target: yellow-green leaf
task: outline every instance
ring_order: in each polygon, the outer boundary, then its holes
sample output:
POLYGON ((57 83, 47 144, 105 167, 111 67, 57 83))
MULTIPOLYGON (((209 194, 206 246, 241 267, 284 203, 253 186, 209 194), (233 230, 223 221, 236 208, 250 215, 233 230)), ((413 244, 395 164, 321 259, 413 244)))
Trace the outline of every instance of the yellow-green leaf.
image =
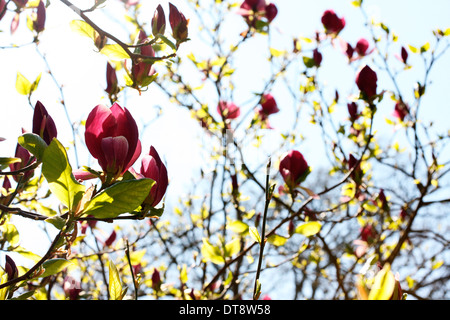
POLYGON ((307 222, 297 226, 295 230, 295 233, 298 233, 308 237, 317 234, 321 229, 321 223, 317 221, 310 221, 312 222, 307 222))
POLYGON ((120 61, 125 59, 129 59, 130 57, 128 54, 120 45, 116 44, 108 44, 104 46, 100 52, 105 55, 111 60, 116 61, 120 61))
POLYGON ((388 300, 392 296, 395 286, 395 277, 390 269, 390 265, 386 264, 377 274, 375 277, 374 284, 373 284, 369 294, 369 300, 388 300))
POLYGON ((203 244, 201 249, 201 253, 203 257, 206 261, 210 261, 213 263, 217 264, 221 264, 225 262, 225 261, 220 250, 217 246, 213 246, 209 241, 208 239, 204 238, 203 239, 203 244))
POLYGON ((31 92, 32 91, 31 89, 32 85, 30 81, 23 76, 20 72, 17 72, 16 82, 15 86, 18 93, 28 96, 31 92))
POLYGON ((109 263, 109 283, 108 288, 110 296, 110 300, 121 300, 122 294, 122 286, 119 273, 114 263, 110 260, 109 263))
POLYGON ((248 231, 249 227, 247 224, 239 220, 237 220, 227 224, 227 229, 231 230, 234 232, 239 233, 243 233, 247 231, 248 231))
POLYGON ((269 236, 267 240, 269 240, 267 241, 273 245, 277 246, 281 246, 285 244, 287 240, 287 238, 285 237, 274 234, 270 236, 269 236))
POLYGON ((251 236, 253 240, 259 243, 261 243, 261 238, 258 231, 255 227, 250 227, 249 230, 251 236))
POLYGON ((74 20, 70 22, 70 24, 71 30, 83 36, 90 38, 95 42, 95 40, 98 34, 89 24, 82 20, 74 20))
POLYGON ((225 257, 230 257, 236 254, 240 251, 240 240, 237 238, 236 238, 225 245, 225 257))

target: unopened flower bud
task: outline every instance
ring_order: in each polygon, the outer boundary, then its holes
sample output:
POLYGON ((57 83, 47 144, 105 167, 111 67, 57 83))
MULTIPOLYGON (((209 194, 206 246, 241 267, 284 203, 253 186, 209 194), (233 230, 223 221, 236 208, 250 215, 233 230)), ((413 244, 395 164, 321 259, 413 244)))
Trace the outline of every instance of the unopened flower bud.
POLYGON ((164 11, 161 5, 158 5, 157 9, 155 10, 154 15, 152 19, 152 32, 155 37, 159 34, 164 34, 165 30, 166 22, 164 11))
POLYGON ((182 42, 188 38, 188 21, 185 17, 177 8, 177 7, 170 3, 169 4, 169 20, 172 30, 172 35, 173 37, 177 42, 178 43, 182 42))
POLYGON ((15 263, 12 258, 10 258, 7 254, 5 257, 5 268, 4 268, 8 276, 8 281, 17 278, 18 274, 18 270, 15 263))

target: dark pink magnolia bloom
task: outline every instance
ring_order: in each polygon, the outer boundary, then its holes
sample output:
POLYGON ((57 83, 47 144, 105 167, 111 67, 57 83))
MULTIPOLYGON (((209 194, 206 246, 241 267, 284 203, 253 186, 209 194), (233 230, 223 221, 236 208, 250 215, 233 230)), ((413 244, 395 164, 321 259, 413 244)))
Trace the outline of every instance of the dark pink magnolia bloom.
POLYGON ((111 98, 117 95, 120 90, 120 89, 118 85, 118 81, 116 73, 116 71, 113 66, 109 63, 107 63, 106 77, 107 83, 107 87, 105 90, 111 98))
POLYGON ((262 98, 261 99, 261 108, 259 111, 259 113, 264 120, 268 115, 270 115, 279 112, 279 108, 278 107, 275 99, 272 94, 263 94, 262 98))
POLYGON ((377 233, 373 226, 370 224, 368 224, 360 229, 360 239, 370 244, 371 243, 374 241, 377 235, 377 233))
POLYGON ((276 6, 272 3, 266 4, 266 0, 245 0, 241 5, 238 13, 245 18, 248 25, 254 25, 254 22, 260 19, 260 17, 265 17, 269 23, 273 21, 278 14, 278 10, 276 6))
POLYGON ((367 65, 359 71, 356 77, 356 83, 361 92, 365 95, 365 98, 370 99, 375 95, 377 94, 377 74, 367 65))
POLYGON ((235 119, 239 117, 240 113, 240 108, 233 103, 231 102, 220 101, 217 107, 217 112, 222 115, 224 119, 235 119))
POLYGON ((2 19, 6 12, 6 1, 4 0, 0 0, 0 20, 2 19))
POLYGON ((143 156, 141 166, 140 173, 142 177, 149 178, 155 181, 155 183, 152 187, 149 194, 145 200, 144 199, 144 204, 154 207, 161 201, 167 189, 168 183, 168 176, 166 166, 165 166, 155 148, 151 145, 150 150, 148 155, 143 156))
POLYGON ((134 163, 140 155, 141 151, 141 145, 138 134, 138 129, 135 120, 127 109, 124 109, 115 102, 111 108, 101 105, 96 106, 90 113, 87 119, 86 124, 85 138, 87 147, 93 157, 97 159, 103 171, 114 178, 118 177, 125 173, 134 163))
POLYGON ((18 270, 16 265, 12 258, 10 258, 7 254, 5 257, 5 267, 4 269, 8 277, 7 276, 8 281, 13 280, 11 279, 17 278, 18 274, 18 270))
POLYGON ((399 119, 399 120, 404 121, 405 117, 409 114, 409 107, 404 102, 400 101, 399 101, 395 104, 395 108, 393 114, 393 115, 399 119))
POLYGON ((367 55, 369 53, 367 52, 369 48, 369 43, 366 39, 362 38, 357 42, 357 43, 355 47, 355 51, 356 51, 358 55, 363 56, 367 55))
POLYGON ((36 32, 38 33, 43 31, 45 27, 46 15, 46 10, 44 2, 41 0, 38 5, 36 15, 36 19, 33 23, 33 27, 36 32))
POLYGON ((406 65, 408 57, 408 53, 406 49, 403 46, 401 49, 401 58, 402 60, 406 65))
POLYGON ((164 11, 161 5, 158 5, 157 9, 155 10, 154 15, 152 19, 152 32, 155 37, 159 34, 164 34, 165 30, 166 22, 164 11))
POLYGON ((152 288, 157 291, 160 288, 161 284, 161 279, 159 271, 155 268, 152 274, 152 278, 151 276, 152 282, 152 288))
POLYGON ((177 42, 177 43, 181 42, 187 39, 188 37, 188 21, 185 17, 177 8, 177 7, 170 3, 169 4, 169 22, 171 26, 173 39, 174 38, 177 42))
POLYGON ((353 55, 355 51, 355 50, 350 43, 348 43, 346 44, 345 53, 350 61, 352 61, 353 55))
POLYGON ((291 150, 281 161, 279 166, 279 170, 287 186, 291 189, 293 189, 298 186, 301 182, 305 180, 310 171, 308 164, 301 153, 296 150, 291 150))
MULTIPOLYGON (((24 148, 19 144, 17 144, 16 147, 15 154, 15 158, 17 158, 21 159, 21 162, 10 164, 9 167, 11 171, 16 171, 21 169, 28 165, 31 157, 31 155, 28 150, 24 148)), ((34 172, 33 170, 30 170, 26 172, 25 171, 22 177, 22 181, 26 181, 33 176, 34 172)), ((13 179, 18 183, 19 179, 17 175, 13 175, 13 179)))
POLYGON ((66 296, 70 300, 76 300, 78 299, 81 292, 81 286, 79 281, 70 276, 66 276, 64 279, 63 284, 63 289, 66 296))
POLYGON ((323 14, 321 20, 322 23, 325 29, 327 34, 333 34, 337 35, 344 28, 346 23, 344 17, 340 18, 339 18, 333 10, 326 10, 323 14))
POLYGON ((319 67, 322 61, 322 55, 318 50, 317 48, 313 50, 313 58, 315 66, 319 67))
POLYGON ((354 102, 352 102, 347 104, 349 116, 350 116, 350 119, 353 123, 359 116, 358 111, 358 107, 356 103, 354 102))
MULTIPOLYGON (((133 80, 135 85, 139 86, 145 82, 146 78, 154 74, 155 72, 153 67, 153 63, 144 61, 132 65, 132 72, 131 70, 133 80)), ((146 56, 151 57, 155 57, 155 52, 151 45, 147 45, 140 47, 140 54, 146 56)), ((141 30, 138 36, 138 44, 143 44, 147 40, 147 36, 145 32, 141 30)))
POLYGON ((117 234, 115 230, 114 229, 106 240, 105 239, 104 245, 107 247, 111 246, 113 244, 117 237, 117 234))
POLYGON ((48 113, 46 109, 43 104, 38 100, 34 109, 33 119, 33 123, 32 132, 38 135, 49 145, 53 139, 53 138, 57 137, 57 131, 55 123, 52 118, 48 113))
POLYGON ((265 15, 269 23, 273 21, 277 15, 278 14, 278 10, 274 3, 269 3, 265 8, 265 15))

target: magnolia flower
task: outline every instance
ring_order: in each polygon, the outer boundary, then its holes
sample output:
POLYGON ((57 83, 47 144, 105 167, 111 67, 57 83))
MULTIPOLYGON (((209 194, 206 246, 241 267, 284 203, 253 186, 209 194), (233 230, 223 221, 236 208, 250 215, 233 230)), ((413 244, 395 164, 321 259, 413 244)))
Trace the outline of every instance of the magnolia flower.
POLYGON ((337 35, 345 26, 345 18, 339 18, 333 10, 326 10, 323 14, 321 20, 322 23, 325 29, 327 34, 333 34, 337 35))
POLYGON ((86 124, 85 138, 87 147, 93 157, 97 159, 103 171, 113 178, 117 178, 126 172, 134 163, 140 155, 141 151, 141 145, 138 135, 138 129, 135 120, 127 109, 124 109, 115 102, 111 108, 101 105, 96 106, 90 113, 87 119, 86 124))
POLYGON ((43 104, 38 100, 34 108, 33 119, 33 123, 32 132, 38 135, 49 145, 53 139, 53 138, 57 137, 57 131, 55 123, 52 118, 48 113, 46 109, 43 104))
POLYGON ((154 207, 161 201, 166 191, 168 184, 168 177, 167 170, 165 166, 155 148, 151 145, 149 154, 144 156, 142 159, 140 173, 142 177, 149 178, 155 181, 155 183, 152 187, 149 194, 145 200, 144 199, 144 204, 154 207))
POLYGON ((170 3, 169 4, 169 22, 171 26, 173 39, 174 38, 178 43, 185 41, 188 37, 188 21, 185 17, 177 8, 177 7, 170 3))
POLYGON ((270 115, 279 112, 279 108, 278 107, 275 99, 272 94, 268 93, 267 94, 263 94, 261 100, 260 105, 261 103, 261 108, 259 111, 259 113, 264 120, 268 115, 270 115))
POLYGON ((377 94, 377 74, 367 65, 359 71, 356 77, 356 83, 361 92, 364 94, 367 99, 370 99, 377 94))
POLYGON ((233 103, 231 102, 220 101, 217 107, 217 109, 218 113, 222 115, 224 119, 236 119, 240 114, 240 108, 233 103))
POLYGON ((279 166, 279 170, 286 184, 291 190, 298 186, 301 182, 305 180, 310 171, 308 164, 301 153, 296 150, 292 150, 282 159, 279 166))
POLYGON ((166 21, 164 11, 161 5, 158 5, 157 9, 155 10, 154 15, 152 19, 152 32, 155 37, 159 34, 164 34, 166 25, 166 21))

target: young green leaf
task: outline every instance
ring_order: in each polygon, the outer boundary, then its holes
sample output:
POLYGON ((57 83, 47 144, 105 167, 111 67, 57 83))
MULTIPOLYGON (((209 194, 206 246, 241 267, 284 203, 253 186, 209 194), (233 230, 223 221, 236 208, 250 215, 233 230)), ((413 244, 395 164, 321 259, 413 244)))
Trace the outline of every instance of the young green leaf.
POLYGON ((258 231, 255 227, 250 227, 249 230, 251 236, 253 240, 259 243, 261 243, 261 238, 258 231))
POLYGON ((107 44, 101 49, 100 53, 101 53, 107 56, 110 60, 117 61, 128 59, 131 57, 128 54, 120 45, 116 44, 107 44))
POLYGON ((368 299, 371 300, 387 300, 391 297, 395 287, 395 278, 390 268, 389 264, 383 267, 377 274, 375 277, 374 283, 370 291, 368 299))
POLYGON ((62 271, 71 264, 73 263, 65 259, 59 258, 54 258, 56 259, 52 259, 45 261, 42 265, 43 269, 44 267, 44 272, 38 276, 42 278, 57 274, 58 273, 62 271))
POLYGON ((44 152, 47 147, 47 145, 45 141, 38 135, 33 133, 26 133, 18 137, 18 143, 24 148, 34 155, 38 161, 41 161, 43 157, 44 152))
POLYGON ((320 222, 314 221, 310 222, 307 222, 297 226, 295 230, 295 233, 298 233, 303 235, 307 237, 312 236, 316 234, 321 230, 321 226, 320 222))
POLYGON ((95 43, 95 40, 98 34, 89 24, 82 20, 74 20, 70 22, 70 26, 72 30, 73 31, 83 36, 84 36, 91 38, 95 43))
POLYGON ((122 284, 121 282, 119 273, 116 266, 115 265, 110 259, 109 261, 109 283, 108 288, 110 296, 110 300, 121 300, 123 296, 122 295, 123 290, 122 289, 122 284))
POLYGON ((72 173, 72 169, 68 161, 67 155, 66 151, 62 145, 57 139, 53 139, 49 146, 44 151, 42 159, 43 164, 42 167, 42 172, 47 181, 48 181, 50 190, 70 211, 75 208, 78 203, 81 199, 85 190, 85 186, 76 181, 72 173))
POLYGON ((210 261, 215 264, 221 264, 225 262, 220 249, 216 246, 214 246, 210 243, 208 239, 204 238, 203 239, 203 244, 201 249, 201 253, 204 259, 208 261, 210 261))
POLYGON ((16 82, 15 86, 18 93, 24 95, 28 96, 32 91, 32 86, 31 82, 27 79, 19 72, 17 72, 16 82))
POLYGON ((272 234, 272 235, 268 237, 267 241, 273 245, 276 246, 283 246, 286 242, 288 239, 288 238, 274 234, 272 234))
POLYGON ((0 157, 0 171, 5 169, 5 168, 9 167, 10 164, 21 162, 21 159, 19 158, 14 158, 0 157))
POLYGON ((131 212, 138 208, 143 202, 148 195, 152 187, 155 182, 151 179, 141 179, 137 180, 127 180, 116 183, 100 192, 88 202, 82 214, 91 215, 97 218, 108 219, 114 218, 124 213, 131 212))

